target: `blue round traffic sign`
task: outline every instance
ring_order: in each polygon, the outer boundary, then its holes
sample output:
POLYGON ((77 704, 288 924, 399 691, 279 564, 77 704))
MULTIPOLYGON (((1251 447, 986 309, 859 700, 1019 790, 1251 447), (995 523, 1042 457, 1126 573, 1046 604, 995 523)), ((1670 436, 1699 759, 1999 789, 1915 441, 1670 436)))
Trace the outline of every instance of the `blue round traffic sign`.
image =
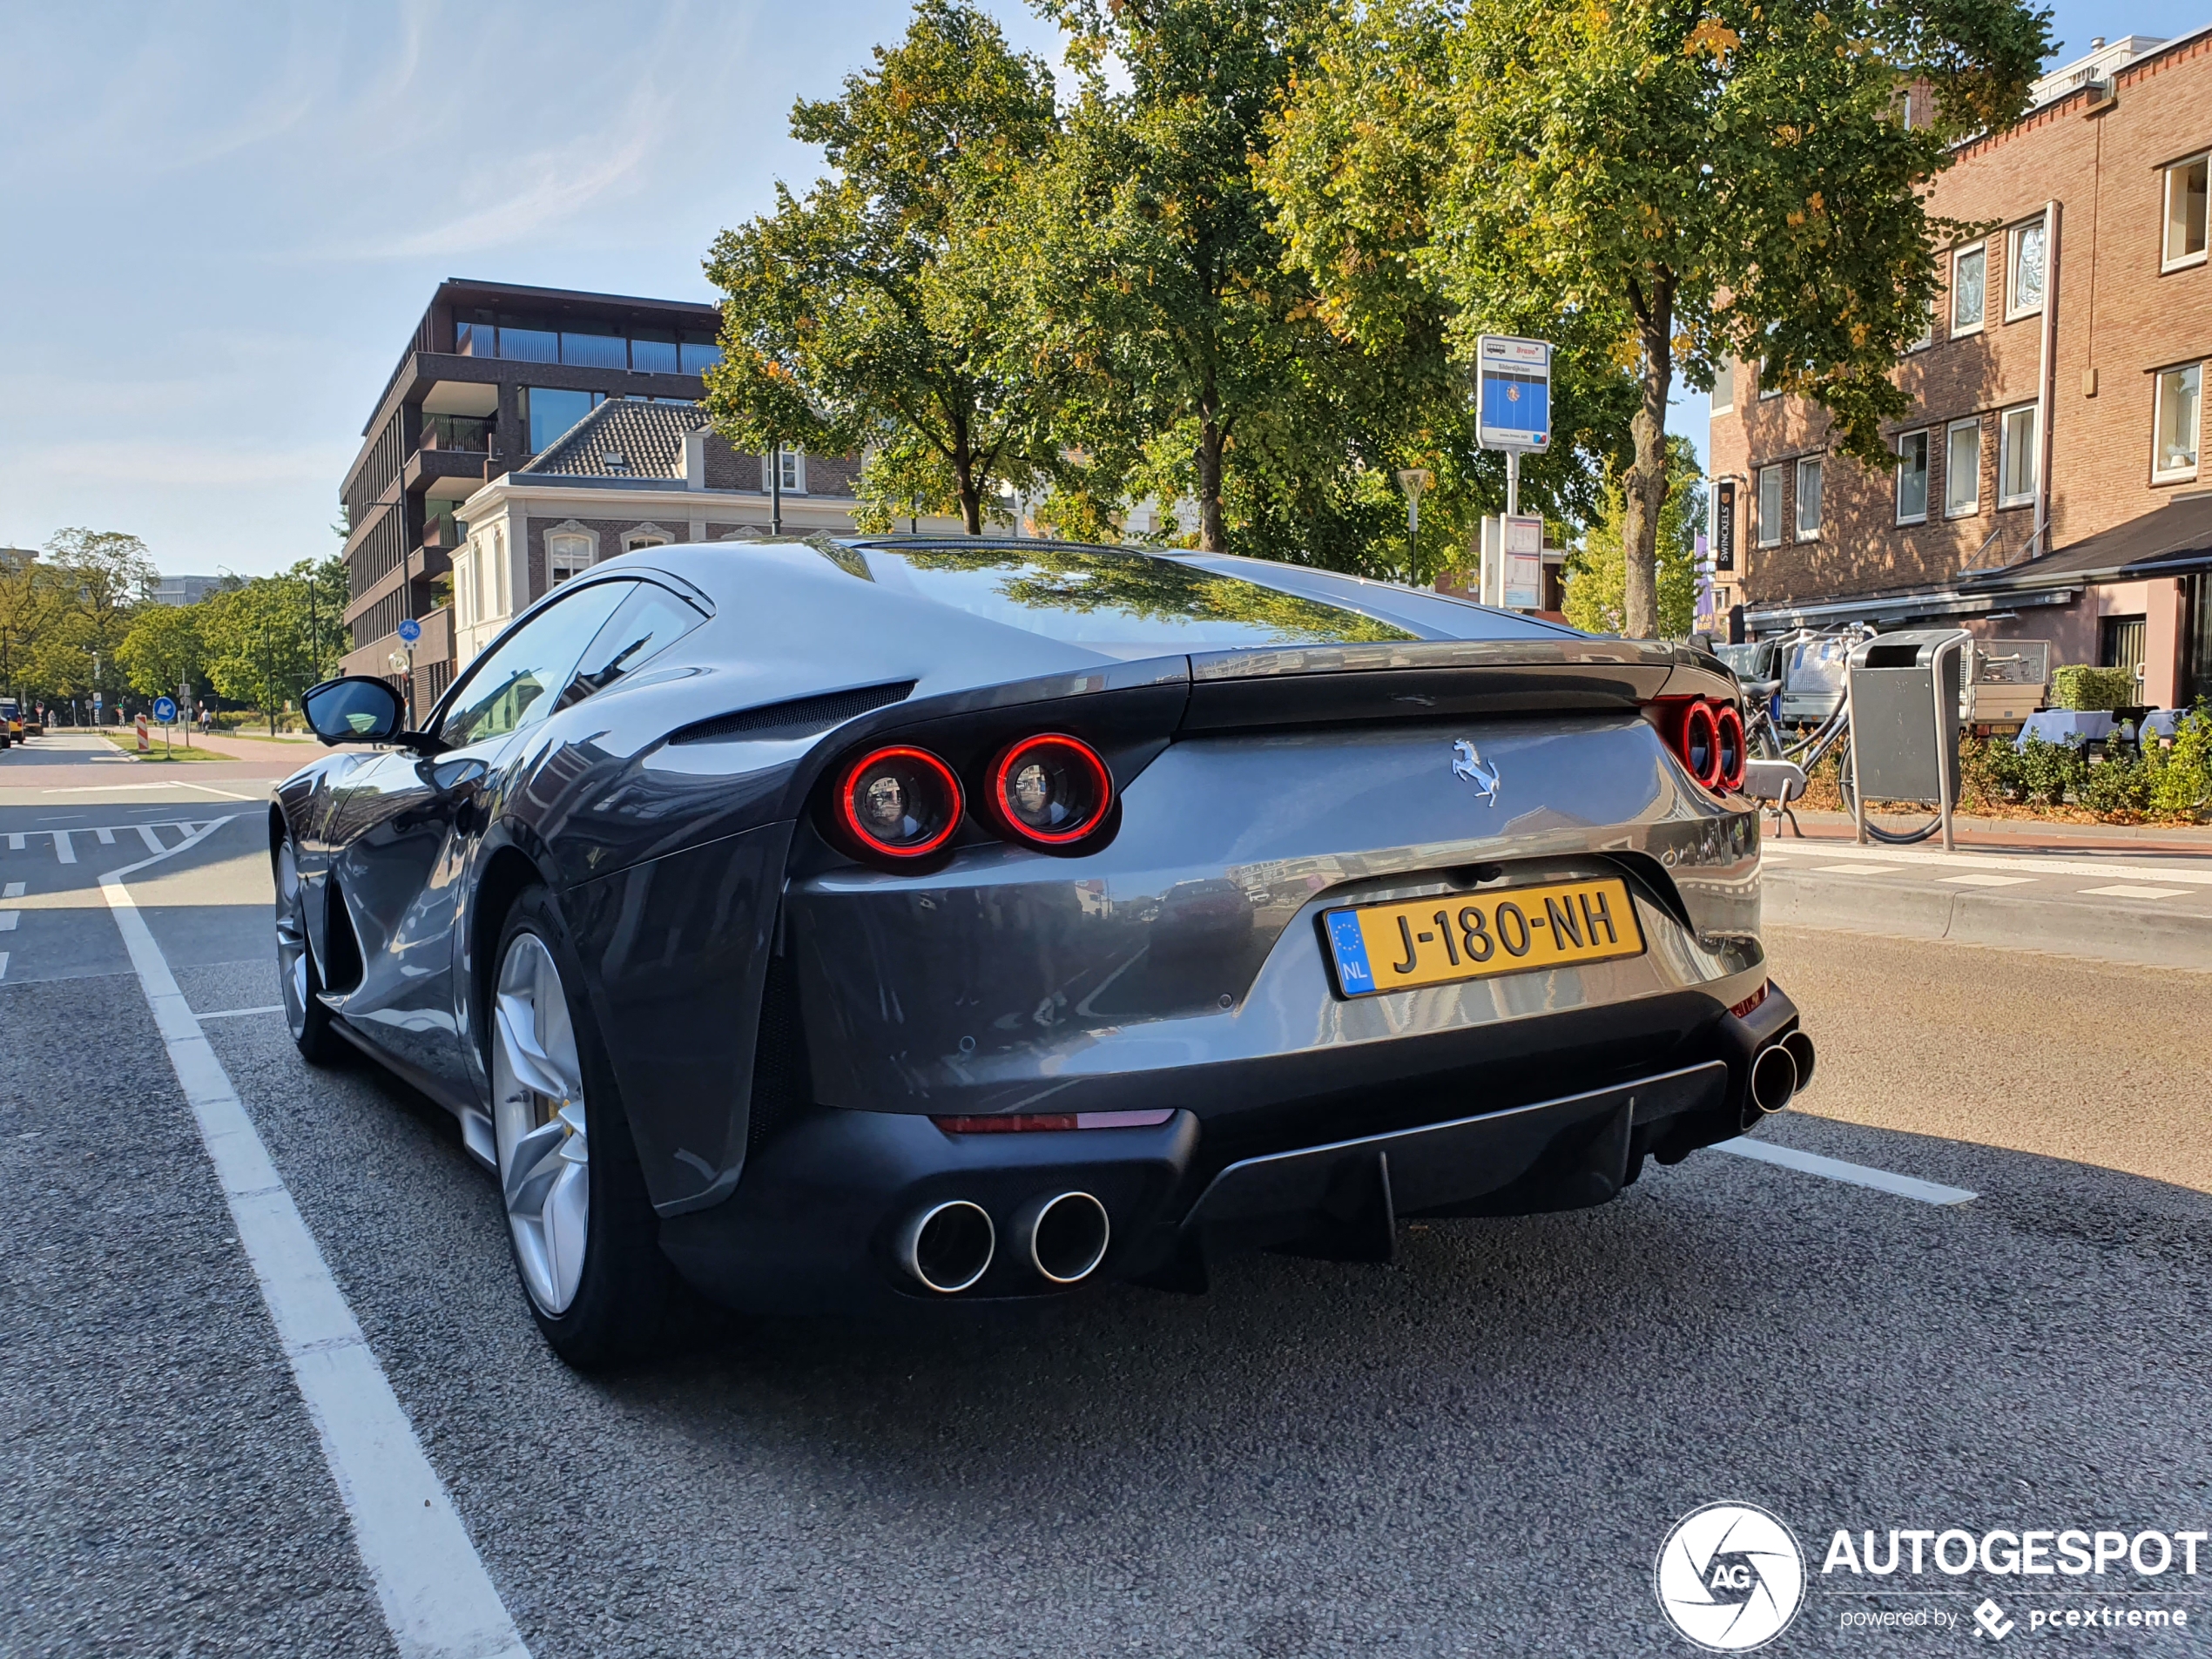
POLYGON ((414 618, 404 618, 398 624, 397 633, 402 641, 411 645, 419 641, 421 632, 421 622, 414 618))
POLYGON ((178 712, 177 705, 173 698, 165 696, 156 698, 153 706, 153 711, 156 720, 163 725, 174 721, 178 712))

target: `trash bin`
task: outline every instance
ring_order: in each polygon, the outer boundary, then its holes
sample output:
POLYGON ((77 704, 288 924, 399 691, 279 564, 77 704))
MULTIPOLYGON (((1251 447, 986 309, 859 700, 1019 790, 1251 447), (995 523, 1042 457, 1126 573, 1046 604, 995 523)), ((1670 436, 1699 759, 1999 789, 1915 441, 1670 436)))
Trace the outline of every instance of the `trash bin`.
POLYGON ((1936 802, 1942 813, 1946 846, 1950 842, 1950 810, 1959 791, 1959 705, 1965 649, 1972 637, 1961 630, 1905 631, 1880 635, 1860 643, 1850 654, 1848 683, 1851 725, 1851 754, 1856 796, 1861 813, 1870 799, 1936 802))

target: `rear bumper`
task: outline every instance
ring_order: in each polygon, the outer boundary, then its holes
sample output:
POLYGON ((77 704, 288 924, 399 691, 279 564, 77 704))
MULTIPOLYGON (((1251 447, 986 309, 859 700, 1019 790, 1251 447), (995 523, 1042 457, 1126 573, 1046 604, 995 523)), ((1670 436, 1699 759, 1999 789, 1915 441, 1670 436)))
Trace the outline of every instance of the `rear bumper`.
POLYGON ((757 1154, 729 1201, 663 1221, 663 1245, 690 1281, 717 1301, 754 1312, 815 1312, 934 1298, 895 1266, 900 1226, 929 1206, 961 1199, 982 1206, 997 1227, 998 1247, 988 1270, 960 1299, 1027 1297, 1055 1291, 1028 1265, 1014 1232, 1022 1207, 1051 1192, 1085 1191, 1099 1198, 1111 1219, 1111 1240, 1096 1277, 1203 1289, 1208 1259, 1237 1250, 1274 1249, 1336 1259, 1388 1259, 1399 1221, 1409 1217, 1523 1214, 1596 1205, 1614 1197, 1650 1154, 1668 1162, 1742 1130, 1750 1056, 1797 1026, 1795 1006, 1777 988, 1745 1018, 1719 1013, 1686 1063, 1600 1088, 1488 1112, 1232 1159, 1207 1155, 1205 1125, 1187 1109, 1157 1127, 950 1135, 923 1115, 830 1109, 800 1119, 757 1154))

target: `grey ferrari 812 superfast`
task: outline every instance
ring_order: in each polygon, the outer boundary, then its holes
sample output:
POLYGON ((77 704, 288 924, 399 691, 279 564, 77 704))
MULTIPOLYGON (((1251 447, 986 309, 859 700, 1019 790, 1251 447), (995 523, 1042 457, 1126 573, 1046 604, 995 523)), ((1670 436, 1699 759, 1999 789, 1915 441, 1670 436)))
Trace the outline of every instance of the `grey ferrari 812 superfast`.
POLYGON ((818 537, 649 547, 563 583, 475 655, 416 725, 383 679, 325 681, 303 705, 333 752, 281 784, 269 819, 283 995, 295 1042, 311 1062, 354 1045, 455 1113, 463 1145, 496 1177, 522 1287, 544 1336, 572 1364, 606 1363, 662 1331, 681 1285, 739 1311, 814 1311, 1056 1295, 1106 1278, 1203 1291, 1211 1258, 1257 1247, 1344 1260, 1388 1259, 1406 1217, 1512 1215, 1603 1204, 1642 1170, 1744 1131, 1809 1078, 1814 1053, 1762 953, 1758 811, 1741 792, 1745 743, 1737 682, 1717 659, 1683 644, 1603 638, 1440 594, 1259 560, 1018 539, 818 537))

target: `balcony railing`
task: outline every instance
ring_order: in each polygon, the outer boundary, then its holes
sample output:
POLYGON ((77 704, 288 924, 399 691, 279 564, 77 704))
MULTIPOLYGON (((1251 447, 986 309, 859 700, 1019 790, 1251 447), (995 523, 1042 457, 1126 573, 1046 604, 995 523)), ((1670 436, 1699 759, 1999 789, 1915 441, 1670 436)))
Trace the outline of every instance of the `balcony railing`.
POLYGON ((421 545, 425 548, 451 550, 459 547, 465 537, 453 515, 447 512, 426 514, 421 545))
POLYGON ((418 446, 422 450, 455 451, 475 454, 489 454, 496 422, 494 417, 472 417, 442 415, 426 415, 418 446))

